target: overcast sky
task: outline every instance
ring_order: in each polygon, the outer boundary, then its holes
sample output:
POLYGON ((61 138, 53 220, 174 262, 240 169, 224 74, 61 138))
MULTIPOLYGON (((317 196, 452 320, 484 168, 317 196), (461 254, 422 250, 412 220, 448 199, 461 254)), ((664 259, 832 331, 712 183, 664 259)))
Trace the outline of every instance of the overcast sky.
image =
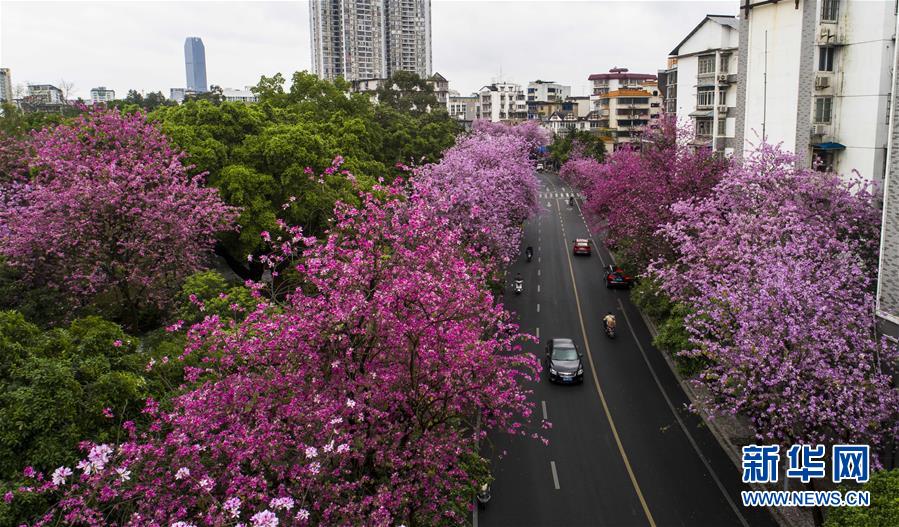
MULTIPOLYGON (((11 68, 12 84, 73 82, 75 95, 88 99, 91 87, 105 85, 122 98, 129 89, 169 92, 169 88, 185 86, 183 43, 186 36, 200 36, 205 44, 208 82, 235 89, 258 82, 259 76, 309 69, 311 62, 308 1, 257 2, 125 2, 17 2, 2 0, 0 4, 0 67, 11 68)), ((667 54, 707 14, 737 14, 738 0, 678 2, 670 1, 520 1, 432 0, 433 66, 450 81, 450 87, 465 95, 498 78, 523 84, 539 78, 572 85, 574 95, 588 93, 587 76, 617 66, 651 74, 664 67, 667 54)))

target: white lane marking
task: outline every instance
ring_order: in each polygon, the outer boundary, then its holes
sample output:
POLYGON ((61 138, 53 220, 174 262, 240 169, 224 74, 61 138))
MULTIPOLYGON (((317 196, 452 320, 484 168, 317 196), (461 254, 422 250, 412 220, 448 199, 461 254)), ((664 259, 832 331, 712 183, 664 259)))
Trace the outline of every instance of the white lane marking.
POLYGON ((703 454, 681 418, 663 387, 654 369, 651 365, 644 349, 638 338, 626 312, 620 297, 618 301, 619 308, 643 358, 659 390, 662 394, 670 410, 673 414, 684 433, 708 472, 709 472, 724 497, 744 527, 749 527, 748 523, 732 499, 706 458, 703 454))
POLYGON ((547 409, 546 402, 547 401, 543 400, 541 402, 542 405, 543 419, 546 420, 548 419, 547 409))
POLYGON ((536 327, 536 337, 539 344, 540 334, 540 328, 538 327, 536 327))
MULTIPOLYGON (((538 263, 542 262, 541 261, 541 257, 538 257, 538 263)), ((539 251, 539 247, 538 245, 538 249, 539 251)))
POLYGON ((540 293, 540 287, 541 287, 538 283, 537 288, 537 292, 540 293))
POLYGON ((556 465, 554 461, 550 462, 554 485, 554 486, 556 490, 560 490, 559 480, 557 474, 556 465))
POLYGON ((606 265, 602 256, 602 252, 599 247, 596 243, 593 238, 590 238, 590 241, 593 246, 597 249, 596 251, 601 263, 604 268, 606 265))
POLYGON ((538 314, 540 311, 540 305, 538 302, 536 307, 537 309, 538 314))
POLYGON ((541 271, 542 270, 538 269, 537 274, 537 276, 540 276, 541 275, 541 271))

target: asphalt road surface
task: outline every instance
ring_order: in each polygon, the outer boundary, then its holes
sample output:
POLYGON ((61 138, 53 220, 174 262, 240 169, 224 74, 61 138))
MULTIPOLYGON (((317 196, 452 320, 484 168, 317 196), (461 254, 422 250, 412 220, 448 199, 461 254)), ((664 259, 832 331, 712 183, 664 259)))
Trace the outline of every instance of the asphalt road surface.
POLYGON ((525 346, 542 358, 547 340, 556 337, 573 338, 585 358, 584 384, 571 386, 548 384, 545 371, 535 390, 536 418, 547 416, 553 428, 545 433, 550 445, 528 438, 497 435, 482 448, 493 459, 494 480, 492 498, 486 509, 474 512, 475 526, 776 526, 766 509, 743 508, 738 493, 745 489, 740 472, 698 417, 684 407, 689 402, 659 351, 652 346, 650 333, 625 291, 606 289, 602 265, 610 262, 609 252, 594 243, 591 257, 571 255, 574 238, 591 238, 578 205, 568 207, 568 196, 575 193, 554 174, 540 174, 542 214, 526 226, 520 260, 510 268, 506 305, 517 314, 522 330, 539 336, 540 343, 525 346), (617 338, 611 341, 604 334, 601 319, 610 310, 618 319, 617 338), (510 281, 518 271, 524 276, 524 292, 515 296, 510 281), (525 262, 523 247, 534 247, 533 261, 525 262))

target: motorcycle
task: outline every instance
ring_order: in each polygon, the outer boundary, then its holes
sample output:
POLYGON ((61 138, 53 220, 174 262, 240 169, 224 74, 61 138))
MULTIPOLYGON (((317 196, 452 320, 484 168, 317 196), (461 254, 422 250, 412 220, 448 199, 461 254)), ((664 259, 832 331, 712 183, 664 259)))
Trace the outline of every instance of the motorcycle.
POLYGON ((523 280, 516 280, 513 285, 513 288, 516 294, 520 294, 522 292, 523 288, 523 280))
POLYGON ((533 252, 531 248, 527 248, 525 253, 527 262, 529 262, 531 261, 533 256, 533 252))
POLYGON ((570 197, 568 203, 569 207, 574 207, 575 201, 574 202, 574 197, 570 197))
POLYGON ((491 492, 491 487, 489 483, 483 483, 480 487, 477 493, 477 499, 479 508, 484 509, 492 497, 491 492))
POLYGON ((604 319, 603 323, 606 336, 611 339, 614 339, 616 335, 615 329, 614 327, 609 325, 604 319))

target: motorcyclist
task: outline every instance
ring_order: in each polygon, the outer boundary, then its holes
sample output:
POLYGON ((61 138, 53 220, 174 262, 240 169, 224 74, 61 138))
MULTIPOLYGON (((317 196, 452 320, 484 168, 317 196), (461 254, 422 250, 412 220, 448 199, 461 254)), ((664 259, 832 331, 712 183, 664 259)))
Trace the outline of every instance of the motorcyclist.
POLYGON ((531 259, 533 254, 533 250, 531 246, 528 246, 525 251, 526 257, 529 261, 531 259))
POLYGON ((570 198, 569 196, 569 201, 568 203, 570 207, 573 207, 574 205, 574 198, 572 195, 570 198))
POLYGON ((603 319, 605 325, 608 330, 614 330, 616 325, 616 320, 614 315, 610 312, 608 312, 603 319))
POLYGON ((520 272, 516 274, 515 278, 515 282, 516 284, 520 284, 523 283, 523 279, 520 272))

